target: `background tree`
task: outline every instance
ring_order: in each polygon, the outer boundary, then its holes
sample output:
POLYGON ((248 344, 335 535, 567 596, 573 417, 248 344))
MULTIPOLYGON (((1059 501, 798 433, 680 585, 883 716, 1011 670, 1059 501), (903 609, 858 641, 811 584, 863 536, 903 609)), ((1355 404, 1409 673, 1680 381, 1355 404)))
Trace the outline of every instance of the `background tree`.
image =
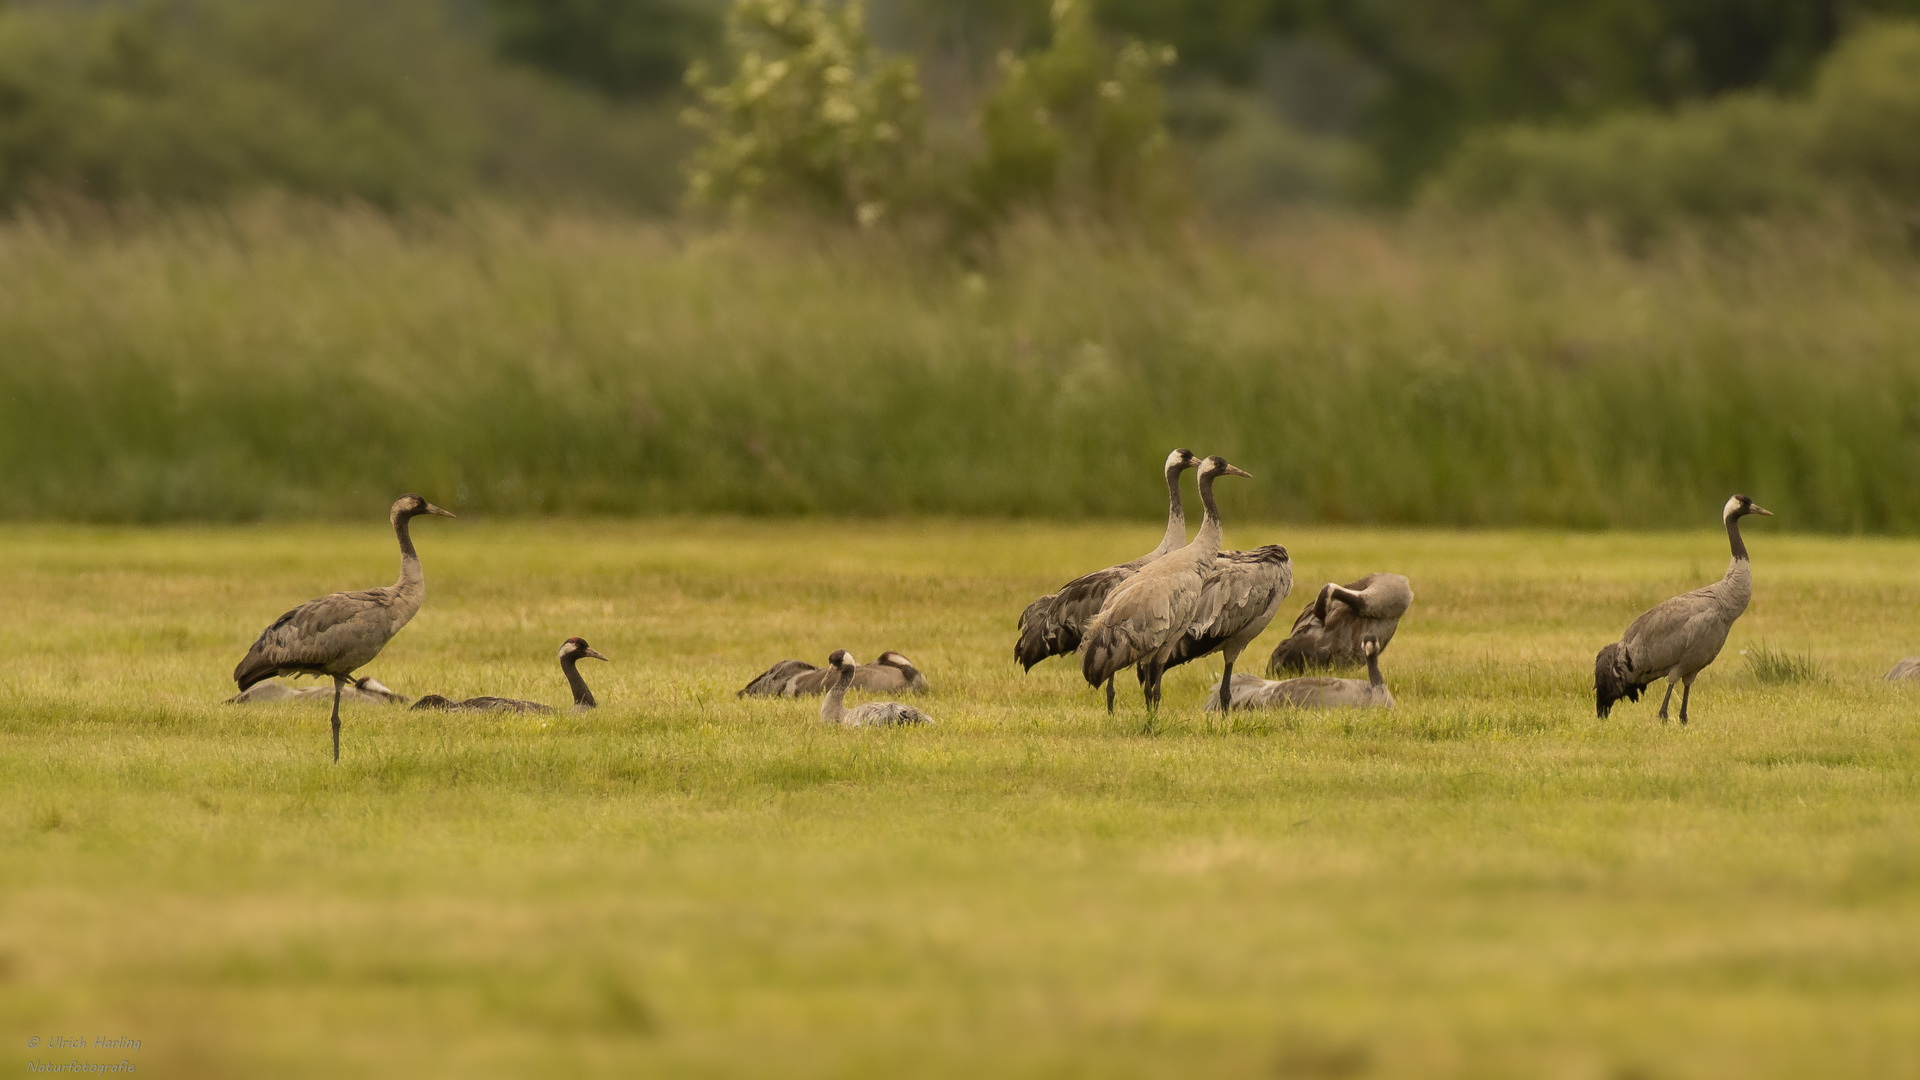
POLYGON ((1136 213, 1168 201, 1166 106, 1158 76, 1175 58, 1173 48, 1127 39, 1117 44, 1104 40, 1083 0, 1055 0, 1052 9, 1052 38, 1046 48, 1023 56, 1002 55, 1002 80, 984 102, 979 116, 985 154, 973 172, 972 191, 980 208, 992 215, 1021 203, 1057 206, 1065 202, 1113 215, 1136 213))
POLYGON ((920 89, 911 60, 882 57, 870 43, 860 0, 738 0, 728 18, 727 51, 735 67, 729 80, 717 83, 701 64, 689 74, 703 101, 687 115, 706 138, 689 168, 690 196, 695 203, 744 211, 760 206, 810 210, 871 226, 898 208, 911 186, 922 136, 920 89))
POLYGON ((679 88, 689 67, 718 44, 722 19, 718 5, 710 0, 488 0, 493 38, 500 54, 618 97, 652 96, 679 88))

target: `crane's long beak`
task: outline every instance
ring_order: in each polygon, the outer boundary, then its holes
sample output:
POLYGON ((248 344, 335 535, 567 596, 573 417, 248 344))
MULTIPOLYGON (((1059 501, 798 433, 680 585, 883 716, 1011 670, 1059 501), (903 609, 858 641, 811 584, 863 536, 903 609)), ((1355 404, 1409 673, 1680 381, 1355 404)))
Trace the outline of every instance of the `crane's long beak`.
POLYGON ((1239 468, 1228 464, 1225 469, 1225 474, 1248 478, 1253 478, 1251 474, 1239 468))
POLYGON ((611 662, 608 658, 589 646, 582 655, 586 657, 597 659, 604 661, 611 662))
POLYGON ((425 508, 427 513, 443 516, 450 518, 456 518, 456 515, 449 511, 428 502, 425 508))
POLYGON ((1750 507, 1750 513, 1766 516, 1775 516, 1772 512, 1761 507, 1753 503, 1750 507))

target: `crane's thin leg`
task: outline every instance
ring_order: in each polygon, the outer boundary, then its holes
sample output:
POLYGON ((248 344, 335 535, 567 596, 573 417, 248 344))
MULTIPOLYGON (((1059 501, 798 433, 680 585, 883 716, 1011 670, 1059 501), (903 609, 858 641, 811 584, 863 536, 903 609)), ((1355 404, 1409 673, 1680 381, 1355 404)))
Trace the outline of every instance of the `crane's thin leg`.
POLYGON ((1231 680, 1233 672, 1233 660, 1225 660, 1225 665, 1219 697, 1220 710, 1224 713, 1229 712, 1231 697, 1231 680))
POLYGON ((1114 676, 1110 675, 1107 680, 1105 688, 1107 709, 1110 716, 1113 714, 1115 706, 1115 691, 1114 676))
POLYGON ((1675 680, 1669 679, 1667 690, 1657 717, 1663 720, 1668 720, 1668 709, 1675 680))
POLYGON ((1688 701, 1690 696, 1691 680, 1687 680, 1683 686, 1683 697, 1679 715, 1679 720, 1682 725, 1686 724, 1688 719, 1688 701))
POLYGON ((337 763, 340 757, 340 703, 343 681, 340 677, 334 676, 334 692, 331 719, 331 723, 333 746, 333 760, 337 763))

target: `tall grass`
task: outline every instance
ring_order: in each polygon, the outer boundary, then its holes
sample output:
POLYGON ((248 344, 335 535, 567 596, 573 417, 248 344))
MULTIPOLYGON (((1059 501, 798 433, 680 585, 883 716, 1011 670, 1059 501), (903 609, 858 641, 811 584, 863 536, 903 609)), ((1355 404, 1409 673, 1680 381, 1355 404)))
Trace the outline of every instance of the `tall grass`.
POLYGON ((1748 673, 1759 682, 1771 684, 1789 684, 1821 681, 1825 676, 1818 662, 1809 653, 1798 653, 1768 645, 1764 640, 1742 650, 1748 673))
POLYGON ((1799 529, 1908 531, 1920 526, 1920 269, 1863 225, 1759 226, 1709 242, 1680 235, 1635 255, 1582 232, 1470 222, 1297 219, 1234 238, 1203 234, 1152 242, 1040 226, 1008 232, 996 248, 964 261, 898 237, 700 232, 614 217, 535 217, 482 210, 423 220, 265 202, 226 212, 98 222, 22 218, 0 230, 0 516, 115 520, 376 514, 401 489, 492 512, 1155 515, 1158 460, 1175 444, 1228 455, 1259 478, 1226 493, 1235 515, 1332 521, 1473 524, 1661 525, 1709 523, 1728 492, 1747 491, 1799 529))

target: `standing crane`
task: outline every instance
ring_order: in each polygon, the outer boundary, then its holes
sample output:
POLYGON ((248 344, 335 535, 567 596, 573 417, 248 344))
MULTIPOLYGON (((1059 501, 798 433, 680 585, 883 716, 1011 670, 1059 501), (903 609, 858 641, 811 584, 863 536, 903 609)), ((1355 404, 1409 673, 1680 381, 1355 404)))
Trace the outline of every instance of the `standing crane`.
MULTIPOLYGON (((1057 592, 1040 597, 1028 605, 1019 618, 1020 637, 1014 649, 1016 658, 1026 671, 1051 656, 1072 654, 1079 648, 1085 628, 1117 586, 1133 577, 1141 568, 1182 547, 1186 541, 1185 522, 1179 478, 1186 469, 1199 467, 1199 459, 1190 451, 1180 447, 1170 452, 1164 463, 1163 473, 1169 497, 1168 521, 1161 542, 1154 550, 1131 561, 1080 576, 1060 588, 1057 592)), ((1114 689, 1110 679, 1106 688, 1110 713, 1112 709, 1114 689)))
POLYGON ((1196 622, 1181 636, 1164 667, 1170 668, 1222 651, 1225 664, 1218 706, 1226 710, 1236 659, 1271 623, 1291 589, 1293 577, 1288 551, 1281 545, 1264 545, 1250 551, 1220 551, 1203 580, 1202 597, 1196 622))
POLYGON ((331 721, 334 761, 339 761, 341 689, 352 680, 353 672, 371 661, 419 610, 424 598, 424 580, 420 562, 410 537, 409 522, 420 514, 456 517, 417 494, 407 492, 392 505, 389 516, 401 553, 400 575, 395 585, 350 592, 338 592, 311 600, 287 612, 265 629, 237 666, 232 676, 242 693, 267 678, 305 674, 331 676, 334 686, 331 721))
POLYGON ((1156 711, 1160 701, 1161 677, 1169 658, 1200 612, 1206 572, 1212 569, 1221 544, 1223 528, 1213 493, 1213 482, 1222 475, 1251 477, 1216 454, 1204 460, 1199 471, 1199 490, 1204 509, 1203 521, 1194 541, 1151 562, 1113 590, 1085 630, 1081 648, 1083 677, 1096 689, 1126 667, 1138 666, 1148 710, 1156 711))
POLYGON ((1773 516, 1743 494, 1735 494, 1723 506, 1723 520, 1729 539, 1732 559, 1722 580, 1666 601, 1645 612, 1632 623, 1620 641, 1606 646, 1596 656, 1594 681, 1598 717, 1607 718, 1613 703, 1623 698, 1636 702, 1646 687, 1664 676, 1669 682, 1658 716, 1665 721, 1675 682, 1684 686, 1679 719, 1685 725, 1692 681, 1718 656, 1731 628, 1750 603, 1752 588, 1750 560, 1739 529, 1740 518, 1753 514, 1773 516))

